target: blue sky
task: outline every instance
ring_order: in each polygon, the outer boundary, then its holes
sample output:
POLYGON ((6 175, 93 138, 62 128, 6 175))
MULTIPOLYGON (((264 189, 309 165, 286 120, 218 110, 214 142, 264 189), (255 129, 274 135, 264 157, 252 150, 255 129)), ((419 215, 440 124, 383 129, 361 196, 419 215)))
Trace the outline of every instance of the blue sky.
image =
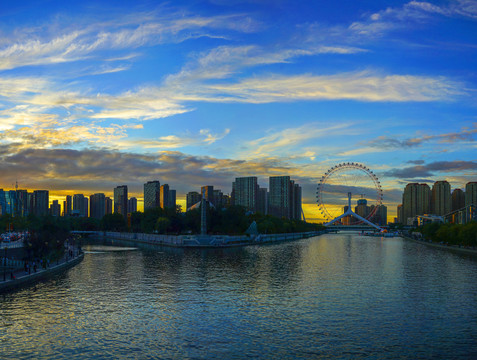
POLYGON ((314 195, 317 182, 328 168, 343 161, 361 161, 377 173, 385 190, 385 202, 392 217, 406 182, 448 180, 455 189, 477 178, 477 115, 476 111, 477 69, 477 1, 350 1, 236 1, 232 0, 159 2, 155 1, 90 1, 72 2, 42 0, 0 4, 0 185, 8 189, 17 179, 21 187, 31 189, 47 188, 55 196, 76 193, 112 192, 114 185, 127 184, 132 194, 142 199, 142 183, 156 179, 177 189, 179 198, 203 185, 213 185, 229 193, 234 177, 255 175, 265 187, 269 175, 289 175, 303 186, 306 217, 318 219, 314 195))

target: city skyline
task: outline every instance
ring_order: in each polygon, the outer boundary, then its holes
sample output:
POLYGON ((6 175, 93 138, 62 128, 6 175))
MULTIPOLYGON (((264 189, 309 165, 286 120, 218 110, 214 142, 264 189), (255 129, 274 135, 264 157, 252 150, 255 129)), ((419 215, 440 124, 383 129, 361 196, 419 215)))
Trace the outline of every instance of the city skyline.
POLYGON ((271 1, 256 2, 212 0, 152 4, 147 1, 122 2, 122 7, 111 1, 86 1, 79 3, 25 1, 0 5, 0 137, 1 155, 0 188, 13 189, 17 179, 22 190, 48 189, 52 200, 63 200, 66 195, 103 193, 112 198, 113 188, 126 183, 130 195, 138 198, 138 209, 142 209, 143 185, 155 179, 177 190, 177 202, 185 207, 185 193, 209 184, 229 194, 234 177, 257 176, 259 185, 266 187, 269 176, 292 176, 302 187, 303 210, 307 219, 320 221, 315 200, 316 183, 329 168, 345 160, 365 163, 381 180, 389 218, 395 217, 405 184, 448 180, 453 190, 477 179, 477 119, 475 101, 477 74, 475 70, 477 8, 474 1, 386 2, 317 4, 313 2, 271 1))

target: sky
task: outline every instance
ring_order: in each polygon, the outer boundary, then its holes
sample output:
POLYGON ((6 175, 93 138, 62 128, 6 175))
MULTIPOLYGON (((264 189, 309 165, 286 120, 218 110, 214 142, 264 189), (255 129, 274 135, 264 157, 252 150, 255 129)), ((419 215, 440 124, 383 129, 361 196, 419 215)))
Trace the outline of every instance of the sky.
POLYGON ((432 1, 298 1, 294 0, 124 1, 25 1, 0 3, 0 186, 6 189, 18 188, 50 190, 50 197, 62 200, 66 194, 103 192, 111 196, 115 186, 128 184, 130 196, 137 196, 141 209, 144 183, 155 179, 177 190, 179 203, 184 204, 185 194, 210 184, 228 194, 235 176, 257 176, 260 186, 268 187, 268 176, 288 175, 303 187, 303 206, 307 220, 320 221, 315 195, 317 184, 327 170, 342 162, 360 162, 372 169, 382 184, 389 217, 394 217, 405 185, 410 182, 432 182, 447 179, 454 190, 477 178, 477 0, 432 1))

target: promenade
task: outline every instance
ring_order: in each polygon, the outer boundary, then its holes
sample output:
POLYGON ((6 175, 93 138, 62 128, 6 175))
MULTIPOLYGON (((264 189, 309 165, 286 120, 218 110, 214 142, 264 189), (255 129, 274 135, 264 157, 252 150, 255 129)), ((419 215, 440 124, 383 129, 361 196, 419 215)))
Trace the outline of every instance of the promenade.
MULTIPOLYGON (((28 267, 25 266, 25 262, 17 260, 13 260, 7 259, 7 265, 11 265, 17 267, 14 269, 6 269, 2 267, 0 273, 0 293, 8 291, 33 284, 46 279, 52 276, 60 273, 74 266, 83 260, 84 254, 80 249, 71 247, 61 259, 49 264, 41 265, 38 261, 34 262, 32 261, 28 262, 28 267)), ((2 257, 2 266, 5 261, 2 257)))

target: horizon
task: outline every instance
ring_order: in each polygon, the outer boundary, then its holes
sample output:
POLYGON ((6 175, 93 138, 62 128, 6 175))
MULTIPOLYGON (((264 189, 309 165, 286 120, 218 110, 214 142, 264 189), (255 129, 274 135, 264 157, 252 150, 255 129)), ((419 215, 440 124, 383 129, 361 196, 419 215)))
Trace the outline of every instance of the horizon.
POLYGON ((113 1, 85 1, 78 3, 27 0, 17 4, 0 4, 0 143, 1 155, 0 188, 13 189, 15 182, 28 191, 44 189, 50 192, 50 203, 67 195, 103 193, 111 197, 114 187, 125 183, 142 208, 143 184, 155 178, 178 191, 177 203, 185 206, 185 194, 208 184, 229 194, 235 177, 256 176, 260 185, 268 189, 268 176, 287 175, 302 187, 305 218, 320 221, 314 192, 321 177, 329 168, 344 161, 364 163, 380 178, 389 220, 394 218, 406 183, 430 183, 446 179, 453 190, 477 179, 477 71, 474 60, 477 56, 477 8, 471 0, 419 2, 356 2, 342 1, 322 5, 314 2, 224 0, 167 2, 125 1, 118 5, 113 1))

